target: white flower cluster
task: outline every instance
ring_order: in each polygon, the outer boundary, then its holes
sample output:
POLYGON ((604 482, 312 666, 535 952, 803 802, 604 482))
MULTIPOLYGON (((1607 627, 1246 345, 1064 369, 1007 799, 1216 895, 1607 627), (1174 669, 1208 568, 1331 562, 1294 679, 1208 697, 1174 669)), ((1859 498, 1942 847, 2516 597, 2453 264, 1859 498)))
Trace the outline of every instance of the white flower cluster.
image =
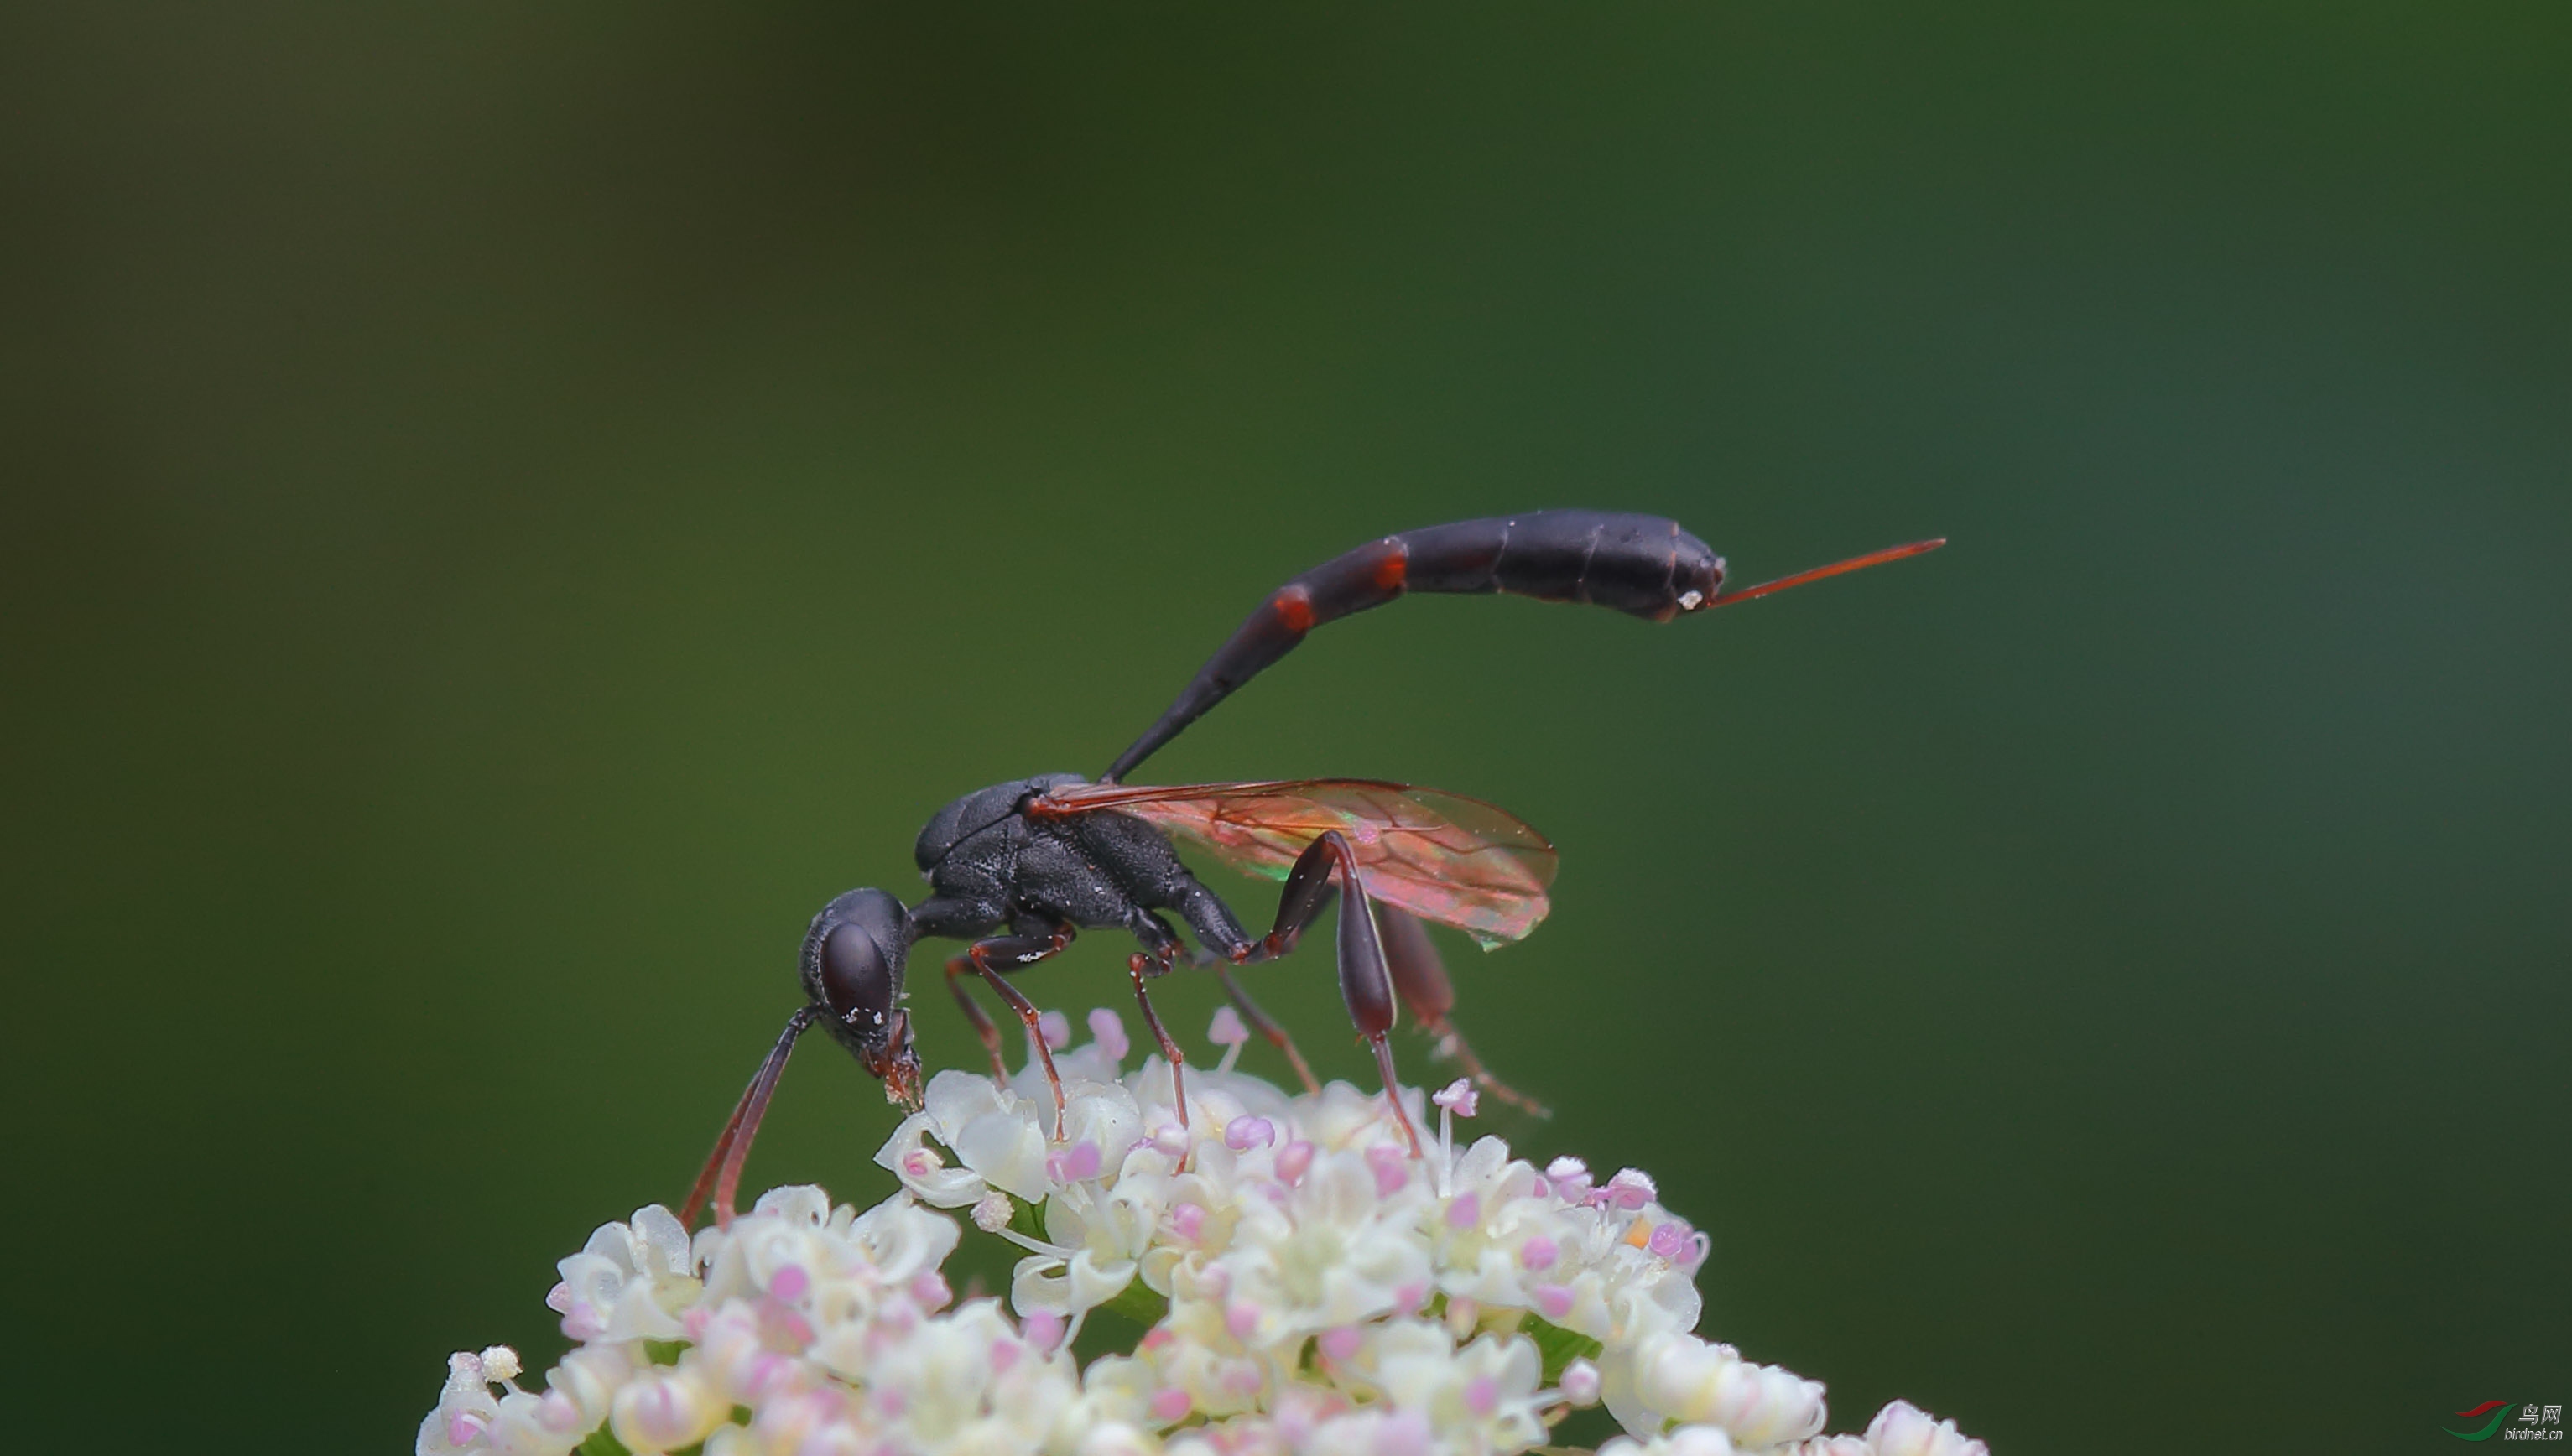
POLYGON ((1822 1386, 1697 1337, 1695 1274, 1708 1240, 1659 1207, 1651 1180, 1631 1169, 1602 1181, 1572 1158, 1538 1170, 1491 1137, 1457 1149, 1453 1122, 1476 1111, 1469 1083, 1437 1094, 1439 1136, 1425 1158, 1413 1158, 1383 1099, 1338 1083, 1300 1097, 1230 1069, 1244 1036, 1228 1010, 1213 1031, 1234 1049, 1215 1070, 1188 1070, 1184 1124, 1160 1059, 1123 1074, 1128 1043, 1113 1013, 1098 1011, 1077 1050, 1059 1016, 1044 1027, 1067 1091, 1059 1138, 1051 1090, 1030 1072, 1004 1090, 982 1076, 946 1071, 878 1155, 903 1190, 863 1214, 809 1187, 776 1190, 727 1226, 688 1233, 658 1206, 597 1230, 547 1298, 575 1345, 537 1393, 517 1387, 518 1358, 504 1346, 453 1356, 443 1397, 420 1426, 417 1456, 703 1452, 703 1456, 894 1456, 898 1453, 1224 1456, 1506 1456, 1538 1447, 1571 1408, 1603 1403, 1627 1432, 1602 1456, 1984 1456, 1984 1445, 1898 1401, 1859 1435, 1826 1436, 1822 1386), (1005 1313, 995 1299, 957 1300, 939 1268, 963 1236, 957 1217, 1022 1246, 1005 1313), (1076 1364, 1070 1337, 1102 1305, 1148 1326, 1135 1349, 1076 1364))

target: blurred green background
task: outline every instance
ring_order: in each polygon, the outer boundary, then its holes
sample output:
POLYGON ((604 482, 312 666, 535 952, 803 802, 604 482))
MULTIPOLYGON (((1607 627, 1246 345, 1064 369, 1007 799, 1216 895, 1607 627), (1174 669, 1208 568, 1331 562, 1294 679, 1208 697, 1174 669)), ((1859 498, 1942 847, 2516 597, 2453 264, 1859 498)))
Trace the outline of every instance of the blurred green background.
MULTIPOLYGON (((1561 843, 1558 913, 1529 944, 1457 962, 1467 1030, 1560 1118, 1487 1120, 1532 1153, 1643 1165, 1714 1237, 1707 1331, 1830 1383, 1839 1428, 1904 1395, 2007 1452, 2443 1448, 2446 1411, 2572 1394, 2566 875, 2572 716, 2572 26, 2561 6, 1894 7, 995 7, 945 10, 414 5, 22 8, 0 24, 0 611, 7 754, 5 1078, 13 1444, 214 1451, 405 1450, 451 1350, 504 1339, 551 1357, 550 1266, 600 1221, 678 1195, 787 1010, 806 918, 852 884, 914 891, 912 835, 954 793, 1036 770, 1098 771, 1270 586, 1384 530, 1560 503, 1671 513, 1755 579, 1930 533, 1946 553, 1671 629, 1518 601, 1423 599, 1334 628, 1157 757, 1153 778, 1392 775, 1502 800, 1561 843)), ((852 1061, 817 1043, 792 1071, 749 1176, 876 1200, 891 1111, 852 1061)), ((1323 952, 1256 983, 1331 1074, 1359 1076, 1323 952)), ((1120 1005, 1121 950, 1097 935, 1027 983, 1046 1005, 1120 1005)), ((971 1043, 932 981, 921 1004, 933 1063, 970 1066, 971 1043)), ((1200 1047, 1211 988, 1187 979, 1164 1002, 1200 1047)))

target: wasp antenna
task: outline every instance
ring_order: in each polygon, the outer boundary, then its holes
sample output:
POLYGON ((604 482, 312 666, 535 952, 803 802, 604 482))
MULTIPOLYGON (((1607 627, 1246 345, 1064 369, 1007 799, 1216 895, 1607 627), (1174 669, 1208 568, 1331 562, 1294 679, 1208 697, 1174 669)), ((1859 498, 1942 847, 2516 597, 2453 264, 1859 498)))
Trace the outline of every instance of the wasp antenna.
POLYGON ((1753 599, 1823 579, 1926 553, 1948 544, 1945 537, 1896 546, 1801 572, 1782 578, 1735 591, 1719 591, 1704 604, 1709 608, 1723 606, 1753 599))

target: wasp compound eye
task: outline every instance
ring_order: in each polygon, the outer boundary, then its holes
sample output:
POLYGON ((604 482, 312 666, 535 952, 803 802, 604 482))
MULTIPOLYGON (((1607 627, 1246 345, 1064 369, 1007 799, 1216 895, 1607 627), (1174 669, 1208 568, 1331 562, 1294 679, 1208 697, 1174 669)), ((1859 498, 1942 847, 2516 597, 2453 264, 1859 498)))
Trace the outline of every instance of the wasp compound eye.
POLYGON ((874 937, 861 925, 844 923, 829 931, 820 949, 821 980, 828 1011, 866 1040, 876 1040, 885 1033, 895 993, 894 975, 874 937))

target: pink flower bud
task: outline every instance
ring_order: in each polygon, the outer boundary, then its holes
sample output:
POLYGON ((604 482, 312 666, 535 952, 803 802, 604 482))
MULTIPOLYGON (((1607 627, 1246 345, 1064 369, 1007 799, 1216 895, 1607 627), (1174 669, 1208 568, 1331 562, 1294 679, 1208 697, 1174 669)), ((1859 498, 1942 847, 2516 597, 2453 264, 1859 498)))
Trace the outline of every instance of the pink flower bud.
POLYGON ((1638 1170, 1629 1168, 1620 1171, 1611 1179, 1606 1189, 1611 1207, 1627 1211, 1639 1210, 1651 1202, 1656 1195, 1656 1187, 1649 1177, 1638 1170))
POLYGON ((1374 1456, 1429 1456, 1437 1447, 1427 1414, 1414 1409, 1399 1409, 1390 1413, 1376 1436, 1374 1456))
POLYGON ((1478 1094, 1470 1079, 1460 1078, 1432 1097, 1432 1102, 1440 1108, 1463 1118, 1471 1118, 1477 1115, 1479 1103, 1478 1094))
POLYGON ((1558 1197, 1569 1203, 1579 1204, 1585 1201, 1592 1187, 1592 1178, 1586 1163, 1576 1158, 1561 1157, 1548 1164, 1547 1178, 1558 1197))
POLYGON ((1403 1189, 1410 1180, 1410 1159, 1401 1149, 1380 1145, 1367 1149, 1365 1156, 1374 1176, 1380 1197, 1389 1197, 1403 1189))
POLYGON ((1290 1186, 1299 1185, 1309 1171, 1316 1154, 1315 1145, 1303 1140, 1294 1140, 1279 1151, 1274 1161, 1274 1168, 1278 1178, 1290 1186))
POLYGON ((1094 1008, 1087 1015, 1086 1022, 1095 1043, 1111 1062, 1120 1062, 1130 1050, 1130 1043, 1120 1018, 1114 1011, 1106 1008, 1094 1008))
POLYGON ((1095 1142, 1085 1139, 1065 1150, 1047 1156, 1046 1169, 1048 1180, 1060 1186, 1088 1182, 1098 1177, 1101 1167, 1101 1153, 1095 1142))
POLYGON ((1040 1352, 1049 1352, 1059 1344, 1065 1329, 1065 1323, 1061 1315, 1051 1310, 1039 1309, 1027 1314, 1021 1321, 1022 1336, 1028 1344, 1040 1352))

